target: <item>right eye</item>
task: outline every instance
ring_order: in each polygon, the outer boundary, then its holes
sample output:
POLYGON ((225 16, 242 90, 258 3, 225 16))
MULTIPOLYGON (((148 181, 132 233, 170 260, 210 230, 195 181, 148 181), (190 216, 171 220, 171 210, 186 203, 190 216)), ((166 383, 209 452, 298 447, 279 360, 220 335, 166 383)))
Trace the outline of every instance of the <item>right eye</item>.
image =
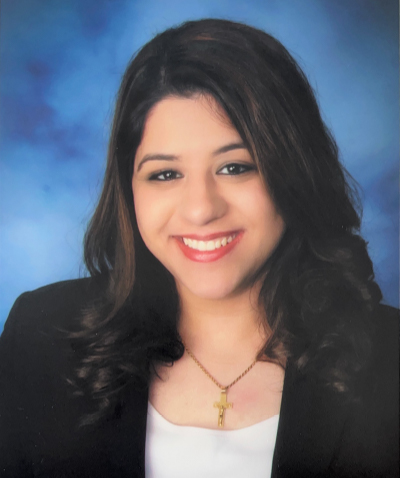
POLYGON ((165 170, 155 173, 151 174, 149 178, 150 181, 172 181, 176 179, 178 179, 182 177, 182 175, 176 171, 172 170, 165 170))

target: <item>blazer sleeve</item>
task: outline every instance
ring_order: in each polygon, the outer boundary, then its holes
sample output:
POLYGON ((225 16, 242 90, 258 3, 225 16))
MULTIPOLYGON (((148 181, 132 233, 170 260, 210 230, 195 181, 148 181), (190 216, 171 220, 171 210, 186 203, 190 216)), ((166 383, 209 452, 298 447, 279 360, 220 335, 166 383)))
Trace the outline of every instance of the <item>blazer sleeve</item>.
POLYGON ((16 301, 5 324, 4 330, 0 338, 0 469, 2 476, 30 476, 25 453, 27 446, 24 442, 27 437, 24 431, 24 422, 26 418, 26 390, 24 386, 27 370, 25 364, 25 357, 30 354, 26 349, 25 332, 23 324, 28 315, 24 305, 28 294, 23 294, 16 301))
POLYGON ((132 387, 127 388, 117 413, 90 427, 78 426, 82 417, 93 411, 92 399, 83 395, 76 395, 68 380, 73 377, 77 363, 75 348, 66 331, 76 330, 83 310, 100 294, 88 279, 53 284, 25 294, 18 298, 11 311, 0 339, 0 477, 37 477, 78 478, 105 477, 109 478, 144 477, 144 452, 148 395, 146 390, 139 391, 132 387))
POLYGON ((84 401, 74 397, 68 380, 74 369, 74 350, 64 331, 70 328, 81 312, 88 299, 86 279, 53 284, 40 289, 22 294, 16 301, 9 315, 0 339, 0 476, 35 476, 42 465, 38 462, 66 453, 67 445, 74 444, 76 435, 75 425, 79 420, 80 415, 86 412, 84 401))
POLYGON ((372 351, 368 376, 365 382, 361 399, 352 404, 349 416, 337 454, 336 459, 332 466, 335 476, 346 477, 359 476, 365 478, 399 478, 399 311, 391 307, 381 305, 378 309, 375 319, 375 326, 372 351))

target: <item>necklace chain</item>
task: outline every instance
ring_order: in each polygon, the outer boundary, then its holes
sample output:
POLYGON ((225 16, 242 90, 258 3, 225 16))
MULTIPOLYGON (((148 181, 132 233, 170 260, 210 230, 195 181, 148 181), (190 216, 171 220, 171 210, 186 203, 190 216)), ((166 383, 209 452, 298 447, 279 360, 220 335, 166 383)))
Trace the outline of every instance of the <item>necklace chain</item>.
POLYGON ((222 390, 226 391, 235 384, 249 372, 255 365, 257 361, 257 358, 253 361, 251 365, 244 370, 235 380, 228 385, 224 386, 217 381, 206 369, 198 360, 188 348, 184 345, 185 350, 188 354, 198 366, 207 376, 210 379, 222 390))

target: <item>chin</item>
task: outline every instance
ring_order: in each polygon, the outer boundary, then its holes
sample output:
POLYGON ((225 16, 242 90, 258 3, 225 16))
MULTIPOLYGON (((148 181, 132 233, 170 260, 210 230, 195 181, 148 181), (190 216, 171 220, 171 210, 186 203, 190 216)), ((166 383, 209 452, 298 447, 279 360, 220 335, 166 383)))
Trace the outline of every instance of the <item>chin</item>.
POLYGON ((232 284, 222 283, 218 284, 209 281, 203 285, 195 284, 183 284, 183 288, 187 290, 192 295, 200 299, 207 300, 219 300, 230 299, 243 293, 249 287, 239 284, 232 284))

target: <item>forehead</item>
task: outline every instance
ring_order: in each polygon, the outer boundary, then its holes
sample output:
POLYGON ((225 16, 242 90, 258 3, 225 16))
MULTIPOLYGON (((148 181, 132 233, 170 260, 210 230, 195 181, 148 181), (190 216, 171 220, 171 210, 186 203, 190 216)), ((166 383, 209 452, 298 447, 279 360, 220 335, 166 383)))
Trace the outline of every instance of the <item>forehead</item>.
POLYGON ((210 96, 198 95, 190 98, 176 97, 167 97, 156 104, 149 113, 145 125, 141 141, 136 156, 150 152, 162 152, 176 154, 192 151, 218 148, 225 143, 240 140, 240 136, 219 104, 210 96))

